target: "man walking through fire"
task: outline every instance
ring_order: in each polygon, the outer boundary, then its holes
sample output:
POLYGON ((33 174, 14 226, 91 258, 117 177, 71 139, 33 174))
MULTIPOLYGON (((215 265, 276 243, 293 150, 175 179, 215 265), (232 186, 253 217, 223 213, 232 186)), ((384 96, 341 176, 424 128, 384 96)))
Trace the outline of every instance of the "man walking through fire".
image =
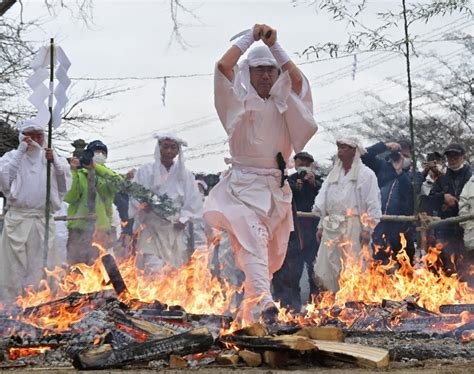
POLYGON ((320 245, 314 266, 315 282, 321 289, 333 292, 337 292, 339 288, 338 280, 341 269, 341 261, 351 255, 358 256, 361 252, 361 246, 369 244, 372 231, 381 218, 381 197, 374 172, 362 163, 360 158, 366 151, 357 139, 349 138, 337 140, 337 162, 329 174, 316 198, 313 210, 320 218, 317 235, 320 245))
POLYGON ((17 149, 6 153, 0 160, 0 191, 8 198, 8 211, 5 216, 4 225, 0 245, 0 300, 5 301, 10 301, 21 294, 22 290, 28 285, 37 285, 43 275, 43 251, 48 250, 48 264, 53 265, 54 256, 54 223, 50 222, 48 249, 44 248, 46 191, 47 161, 52 162, 51 173, 51 212, 58 211, 65 195, 71 184, 71 177, 67 160, 59 155, 52 149, 44 149, 45 143, 45 126, 36 123, 32 120, 19 121, 18 127, 20 131, 20 143, 17 149))
POLYGON ((130 199, 129 212, 129 218, 133 218, 135 231, 138 236, 137 243, 137 265, 148 271, 158 271, 167 265, 177 268, 186 262, 190 256, 186 242, 185 232, 186 224, 194 219, 202 218, 202 198, 193 174, 185 167, 182 147, 187 146, 185 141, 172 134, 155 134, 157 141, 154 153, 155 161, 140 167, 137 171, 133 181, 150 190, 157 195, 166 195, 173 200, 175 207, 179 209, 179 216, 177 222, 171 222, 160 217, 148 207, 142 207, 135 199, 130 199))
POLYGON ((225 230, 230 236, 237 266, 245 273, 244 289, 246 293, 238 316, 251 321, 260 310, 268 323, 275 319, 278 311, 273 301, 270 289, 272 274, 280 268, 285 257, 290 232, 293 227, 291 209, 292 193, 284 178, 286 163, 292 151, 300 152, 317 129, 312 113, 312 98, 308 82, 277 41, 277 31, 269 26, 257 24, 251 29, 244 33, 217 63, 215 71, 215 107, 229 138, 230 151, 232 158, 228 161, 232 167, 210 193, 205 205, 204 217, 212 226, 225 230), (254 42, 261 40, 266 44, 252 49, 246 58, 236 65, 240 58, 254 42))

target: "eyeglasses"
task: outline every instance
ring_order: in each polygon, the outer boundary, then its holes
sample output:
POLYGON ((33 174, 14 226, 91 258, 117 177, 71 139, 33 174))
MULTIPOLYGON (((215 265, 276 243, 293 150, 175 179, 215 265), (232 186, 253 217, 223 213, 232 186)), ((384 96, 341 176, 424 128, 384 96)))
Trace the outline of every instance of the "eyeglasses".
POLYGON ((251 73, 256 75, 258 76, 262 76, 266 73, 268 73, 269 76, 277 75, 279 69, 273 66, 258 66, 256 67, 251 67, 250 70, 251 73))
POLYGON ((338 149, 352 149, 355 147, 352 147, 346 144, 342 143, 336 143, 338 149))
POLYGON ((173 151, 177 151, 179 150, 179 146, 176 144, 160 144, 160 149, 163 150, 167 150, 169 149, 173 151))

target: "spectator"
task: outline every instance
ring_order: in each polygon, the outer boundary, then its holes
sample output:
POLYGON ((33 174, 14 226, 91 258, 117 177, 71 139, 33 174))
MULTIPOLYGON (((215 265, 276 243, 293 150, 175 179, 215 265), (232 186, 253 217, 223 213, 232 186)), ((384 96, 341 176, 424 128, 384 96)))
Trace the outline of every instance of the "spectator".
POLYGON ((71 167, 73 178, 72 187, 66 195, 65 200, 69 204, 68 211, 68 216, 84 216, 95 213, 95 221, 83 219, 68 221, 68 228, 67 259, 69 264, 82 263, 90 264, 98 257, 98 249, 91 246, 93 241, 107 248, 114 244, 114 230, 112 226, 112 206, 115 196, 116 190, 107 178, 119 176, 104 165, 106 161, 108 152, 107 146, 99 140, 95 140, 87 145, 86 149, 82 155, 81 159, 74 157, 71 161, 71 167))
POLYGON ((436 180, 440 175, 444 175, 446 171, 446 168, 443 155, 439 152, 435 151, 436 152, 429 153, 427 156, 426 162, 423 163, 423 173, 422 173, 424 181, 421 188, 421 196, 428 196, 436 180))
MULTIPOLYGON (((459 198, 464 187, 471 177, 472 173, 470 167, 466 162, 467 158, 466 151, 463 145, 456 143, 452 143, 446 149, 444 153, 447 159, 448 167, 445 175, 438 177, 429 195, 430 201, 438 213, 438 217, 443 218, 456 217, 459 212, 459 198)), ((449 224, 440 226, 436 228, 435 233, 436 241, 444 246, 440 257, 444 271, 448 274, 465 270, 466 264, 461 261, 464 253, 463 230, 459 224, 449 224)))
MULTIPOLYGON (((300 281, 305 265, 307 266, 309 283, 310 294, 313 295, 317 293, 317 288, 314 281, 313 269, 313 265, 319 245, 316 239, 317 226, 319 222, 319 218, 315 217, 294 217, 295 231, 291 232, 286 256, 281 269, 275 273, 272 281, 274 297, 280 300, 281 304, 288 308, 298 311, 301 309, 301 298, 300 281)), ((311 212, 315 198, 322 184, 322 179, 316 175, 313 166, 314 160, 313 156, 306 152, 300 152, 294 156, 296 172, 289 177, 289 182, 293 195, 293 205, 296 209, 296 211, 311 212)))
MULTIPOLYGON (((410 169, 411 165, 411 153, 409 143, 404 141, 397 143, 392 142, 386 143, 380 142, 372 146, 367 148, 367 153, 361 157, 363 163, 375 172, 380 190, 381 194, 382 212, 385 215, 409 215, 413 214, 413 194, 410 169), (377 156, 381 154, 388 151, 390 152, 385 160, 377 156)), ((373 244, 374 258, 386 264, 389 260, 389 248, 391 251, 391 255, 395 259, 398 252, 402 249, 401 234, 405 235, 406 243, 406 251, 410 259, 413 260, 415 252, 414 239, 415 233, 413 225, 408 222, 390 222, 382 221, 376 227, 373 234, 373 244)))

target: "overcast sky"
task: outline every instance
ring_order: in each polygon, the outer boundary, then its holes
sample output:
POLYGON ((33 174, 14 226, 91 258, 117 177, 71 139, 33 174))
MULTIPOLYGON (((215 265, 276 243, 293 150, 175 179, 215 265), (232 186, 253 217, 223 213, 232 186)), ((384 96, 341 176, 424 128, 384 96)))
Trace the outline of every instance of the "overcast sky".
MULTIPOLYGON (((405 98, 406 94, 400 87, 387 81, 388 77, 404 78, 405 67, 403 56, 392 53, 384 52, 357 55, 358 62, 353 80, 353 57, 308 63, 308 58, 299 58, 294 54, 315 43, 344 42, 351 29, 344 24, 333 21, 325 12, 317 11, 312 1, 298 1, 296 7, 291 0, 271 1, 206 1, 198 2, 182 1, 186 6, 194 10, 197 20, 181 12, 179 20, 186 25, 180 30, 188 46, 185 50, 176 42, 170 43, 171 27, 169 1, 94 1, 94 24, 89 27, 72 19, 67 11, 60 12, 54 17, 49 16, 41 0, 25 1, 24 19, 43 17, 47 22, 31 36, 34 40, 47 42, 51 36, 63 47, 72 62, 70 77, 86 78, 156 77, 170 75, 204 75, 195 77, 167 79, 165 106, 162 102, 163 80, 80 81, 74 88, 76 96, 86 88, 118 85, 134 89, 106 100, 89 104, 83 109, 96 113, 106 112, 117 116, 98 133, 87 132, 75 134, 89 141, 99 138, 109 145, 109 166, 120 171, 151 161, 155 143, 152 137, 152 132, 172 128, 189 142, 188 167, 194 171, 216 172, 225 168, 223 160, 227 149, 225 133, 217 118, 213 104, 213 69, 216 61, 230 45, 230 37, 256 23, 267 23, 277 29, 279 42, 298 63, 306 62, 300 66, 312 85, 316 121, 320 124, 319 131, 305 149, 324 163, 334 152, 333 140, 325 128, 329 124, 338 122, 349 123, 357 120, 355 113, 373 108, 363 91, 375 92, 391 102, 396 102, 405 98)), ((472 33, 472 19, 457 15, 435 19, 427 25, 415 25, 415 32, 423 35, 422 40, 440 40, 444 32, 459 30, 472 33)), ((452 42, 431 42, 418 45, 419 50, 426 52, 433 50, 455 62, 460 45, 452 42)), ((375 11, 396 10, 400 1, 369 1, 369 8, 363 20, 369 25, 375 24, 375 11)), ((438 67, 434 62, 415 57, 412 62, 415 72, 438 67)), ((10 17, 17 15, 19 6, 15 6, 9 13, 10 17)), ((395 38, 401 38, 403 31, 400 27, 395 38)), ((317 60, 314 55, 309 62, 317 60)))

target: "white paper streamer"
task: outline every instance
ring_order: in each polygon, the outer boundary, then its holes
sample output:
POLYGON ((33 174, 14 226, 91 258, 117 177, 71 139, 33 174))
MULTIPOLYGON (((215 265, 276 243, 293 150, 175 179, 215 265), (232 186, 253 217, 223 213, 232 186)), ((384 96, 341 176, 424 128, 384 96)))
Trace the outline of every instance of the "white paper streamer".
POLYGON ((50 47, 41 47, 30 65, 33 70, 33 74, 28 78, 27 83, 33 91, 29 99, 33 106, 37 109, 38 113, 31 121, 39 124, 45 127, 50 119, 49 106, 53 104, 53 93, 54 91, 55 103, 53 110, 53 125, 56 129, 61 124, 62 111, 68 101, 66 92, 71 83, 71 81, 67 74, 70 67, 71 63, 61 47, 55 45, 55 55, 54 61, 55 73, 54 75, 55 81, 49 82, 50 70, 50 47))

